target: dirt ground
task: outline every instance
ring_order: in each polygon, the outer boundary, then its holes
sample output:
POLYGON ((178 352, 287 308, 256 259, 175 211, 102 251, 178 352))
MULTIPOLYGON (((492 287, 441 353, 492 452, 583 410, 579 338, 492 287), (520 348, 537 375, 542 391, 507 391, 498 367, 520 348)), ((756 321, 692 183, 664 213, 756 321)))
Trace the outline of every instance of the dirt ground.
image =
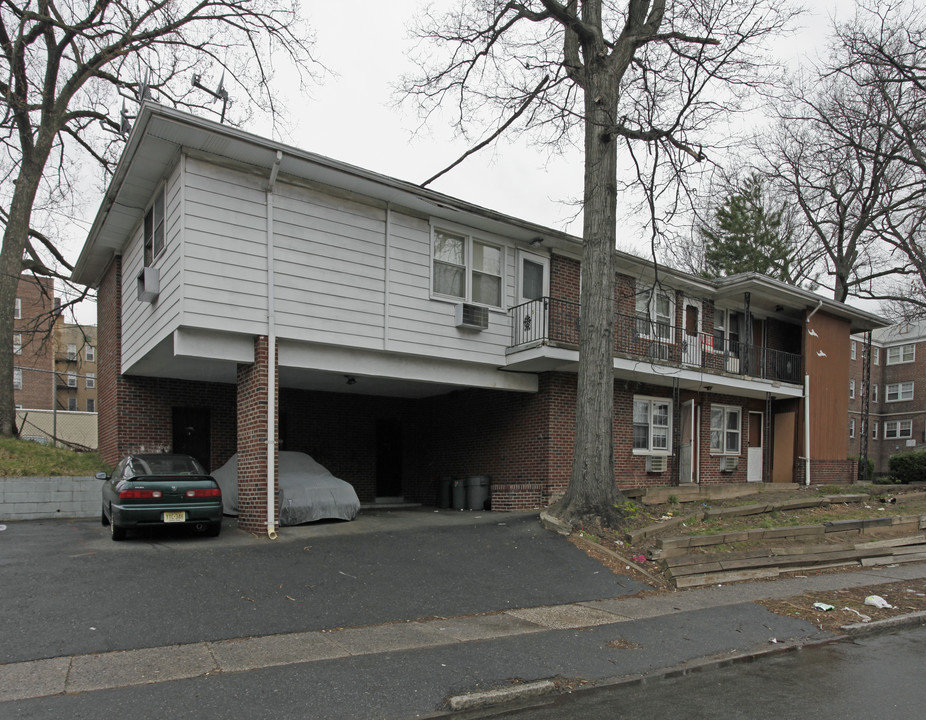
MULTIPOLYGON (((817 524, 829 521, 882 517, 889 515, 917 515, 926 513, 926 498, 921 488, 871 486, 869 500, 859 503, 834 503, 828 506, 739 517, 732 517, 669 527, 644 541, 631 545, 624 535, 598 527, 587 527, 569 537, 574 544, 617 574, 628 575, 654 588, 644 594, 677 592, 663 576, 658 563, 646 559, 649 552, 658 546, 659 538, 725 532, 760 527, 764 528, 817 524)), ((764 607, 780 615, 805 619, 826 630, 839 633, 842 626, 926 610, 926 580, 915 580, 762 601, 764 607), (864 602, 871 595, 881 596, 892 608, 880 608, 864 602), (816 602, 834 609, 814 608, 816 602)), ((767 496, 758 499, 749 497, 694 505, 678 503, 650 506, 634 503, 633 515, 625 531, 689 515, 708 507, 747 505, 759 502, 767 503, 811 496, 813 489, 797 489, 794 494, 767 496)), ((756 543, 704 547, 704 553, 728 552, 756 546, 756 543)), ((815 536, 809 542, 815 545, 847 542, 846 537, 834 537, 815 536)), ((857 565, 811 571, 816 573, 852 572, 861 568, 857 565)), ((802 541, 776 539, 770 543, 777 547, 799 545, 802 541)), ((808 576, 810 571, 804 570, 784 577, 808 576)), ((866 492, 865 488, 852 487, 852 492, 866 492)), ((864 542, 865 536, 851 539, 864 542)))

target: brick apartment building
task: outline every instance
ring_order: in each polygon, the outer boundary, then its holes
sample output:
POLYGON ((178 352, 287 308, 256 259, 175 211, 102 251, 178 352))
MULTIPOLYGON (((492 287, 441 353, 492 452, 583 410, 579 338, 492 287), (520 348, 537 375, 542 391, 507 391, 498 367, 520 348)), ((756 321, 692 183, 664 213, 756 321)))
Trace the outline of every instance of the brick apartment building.
POLYGON ((926 320, 915 323, 902 323, 872 331, 869 352, 866 335, 854 335, 850 340, 849 422, 848 431, 851 455, 860 457, 867 448, 867 456, 873 461, 875 475, 887 475, 889 457, 898 453, 926 447, 926 320))
MULTIPOLYGON (((574 436, 580 305, 581 238, 146 101, 74 269, 73 280, 98 289, 100 453, 111 464, 130 451, 188 451, 214 470, 238 452, 239 526, 249 530, 272 529, 278 449, 304 451, 355 487, 362 502, 394 497, 434 504, 440 476, 489 476, 494 510, 544 506, 564 491, 569 481, 574 436)), ((850 336, 887 325, 881 318, 754 273, 710 281, 615 251, 613 389, 615 482, 621 487, 750 482, 836 482, 854 479, 847 435, 850 336)))
POLYGON ((56 405, 59 410, 77 411, 95 413, 97 409, 97 326, 64 323, 60 320, 55 326, 55 364, 57 387, 55 393, 56 405))
POLYGON ((39 277, 24 273, 19 280, 15 302, 13 339, 14 357, 13 383, 14 387, 14 403, 17 408, 30 409, 51 409, 53 402, 54 341, 51 331, 56 318, 53 279, 45 277, 39 277))

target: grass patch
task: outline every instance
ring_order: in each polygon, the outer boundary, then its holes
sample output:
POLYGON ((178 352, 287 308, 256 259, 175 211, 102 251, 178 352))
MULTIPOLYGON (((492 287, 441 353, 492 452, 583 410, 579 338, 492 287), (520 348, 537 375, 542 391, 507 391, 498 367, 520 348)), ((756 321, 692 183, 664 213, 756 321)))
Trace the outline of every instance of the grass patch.
POLYGON ((8 438, 0 438, 0 477, 39 477, 62 476, 83 477, 92 476, 101 471, 108 471, 112 469, 102 461, 98 453, 80 453, 65 449, 45 446, 33 442, 8 438))

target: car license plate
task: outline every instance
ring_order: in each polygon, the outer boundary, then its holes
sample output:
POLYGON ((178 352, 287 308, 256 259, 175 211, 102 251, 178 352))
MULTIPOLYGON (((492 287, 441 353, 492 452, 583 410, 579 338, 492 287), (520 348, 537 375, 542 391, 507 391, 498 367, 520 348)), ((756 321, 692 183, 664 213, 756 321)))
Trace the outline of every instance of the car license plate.
POLYGON ((186 517, 186 513, 183 511, 176 512, 163 512, 163 520, 165 523, 180 522, 185 522, 186 517))

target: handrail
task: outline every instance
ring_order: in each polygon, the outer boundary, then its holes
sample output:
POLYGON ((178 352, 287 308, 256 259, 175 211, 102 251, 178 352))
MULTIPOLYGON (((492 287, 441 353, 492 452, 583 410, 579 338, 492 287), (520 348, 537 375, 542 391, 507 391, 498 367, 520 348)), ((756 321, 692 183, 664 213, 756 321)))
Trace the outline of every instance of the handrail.
MULTIPOLYGON (((708 371, 794 383, 800 383, 803 375, 802 355, 730 339, 721 332, 714 335, 639 316, 615 313, 614 350, 616 355, 627 355, 661 364, 694 367, 708 371)), ((578 303, 547 297, 543 297, 514 306, 509 312, 511 320, 511 348, 539 343, 577 346, 579 342, 580 308, 578 303)))

